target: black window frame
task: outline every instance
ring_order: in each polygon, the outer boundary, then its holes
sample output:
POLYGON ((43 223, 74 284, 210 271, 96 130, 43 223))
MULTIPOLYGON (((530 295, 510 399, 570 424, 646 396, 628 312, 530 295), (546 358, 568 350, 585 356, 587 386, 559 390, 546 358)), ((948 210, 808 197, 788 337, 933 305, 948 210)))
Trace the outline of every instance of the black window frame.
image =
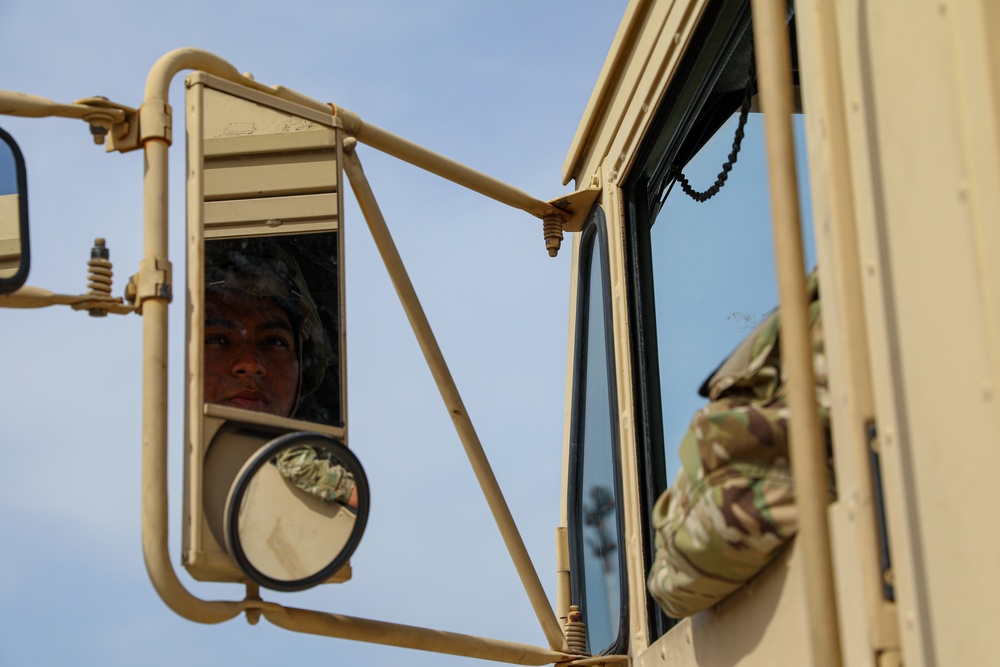
POLYGON ((586 404, 587 355, 589 348, 589 324, 592 281, 593 252, 599 252, 604 325, 604 341, 608 383, 612 465, 616 514, 616 531, 619 549, 618 562, 620 589, 620 599, 618 635, 612 644, 594 652, 601 655, 622 654, 627 649, 629 631, 627 561, 624 553, 625 537, 623 519, 622 482, 614 337, 612 322, 607 220, 603 210, 599 204, 591 213, 581 233, 576 303, 569 461, 567 526, 570 556, 571 596, 573 604, 579 605, 586 623, 586 589, 584 581, 583 506, 582 490, 584 433, 584 420, 586 404))
MULTIPOLYGON (((708 4, 695 31, 690 44, 641 144, 634 167, 623 182, 622 191, 626 217, 624 224, 625 277, 628 290, 629 330, 634 398, 636 458, 639 476, 638 495, 643 518, 641 532, 644 562, 650 567, 654 559, 655 539, 650 520, 655 502, 669 483, 666 470, 654 301, 650 229, 673 183, 677 172, 739 107, 744 94, 742 90, 721 93, 713 90, 724 74, 732 78, 739 75, 733 56, 752 47, 750 0, 717 0, 708 4)), ((664 615, 655 600, 647 592, 646 599, 649 639, 651 644, 679 622, 664 615)), ((684 196, 679 190, 674 196, 684 196)))

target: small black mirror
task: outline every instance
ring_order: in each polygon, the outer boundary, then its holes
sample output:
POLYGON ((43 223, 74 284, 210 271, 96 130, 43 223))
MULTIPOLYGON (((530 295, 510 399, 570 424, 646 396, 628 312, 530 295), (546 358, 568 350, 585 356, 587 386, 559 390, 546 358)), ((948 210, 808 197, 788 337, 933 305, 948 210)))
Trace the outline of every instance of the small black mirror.
POLYGON ((24 284, 28 274, 30 262, 28 224, 28 201, 25 163, 21 151, 11 135, 0 127, 0 294, 7 294, 16 290, 24 284))
POLYGON ((245 575, 262 587, 282 591, 299 591, 327 581, 346 564, 361 540, 369 513, 370 499, 367 479, 359 460, 349 449, 332 437, 315 433, 295 432, 274 439, 248 460, 233 482, 226 505, 224 530, 227 549, 245 575))

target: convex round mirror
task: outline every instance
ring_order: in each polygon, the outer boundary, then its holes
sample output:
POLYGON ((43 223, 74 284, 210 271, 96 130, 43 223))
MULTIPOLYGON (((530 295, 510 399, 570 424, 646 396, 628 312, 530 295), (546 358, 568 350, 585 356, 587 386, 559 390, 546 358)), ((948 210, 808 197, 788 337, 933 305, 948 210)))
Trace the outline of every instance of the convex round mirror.
POLYGON ((0 294, 11 293, 24 284, 28 274, 30 259, 28 236, 28 215, 26 169, 22 153, 11 135, 0 127, 0 294))
POLYGON ((367 479, 359 460, 346 446, 331 437, 315 433, 295 432, 274 439, 248 460, 234 480, 226 505, 225 528, 226 546, 240 568, 251 580, 264 587, 281 591, 299 591, 324 582, 345 565, 360 542, 367 521, 370 500, 367 479))

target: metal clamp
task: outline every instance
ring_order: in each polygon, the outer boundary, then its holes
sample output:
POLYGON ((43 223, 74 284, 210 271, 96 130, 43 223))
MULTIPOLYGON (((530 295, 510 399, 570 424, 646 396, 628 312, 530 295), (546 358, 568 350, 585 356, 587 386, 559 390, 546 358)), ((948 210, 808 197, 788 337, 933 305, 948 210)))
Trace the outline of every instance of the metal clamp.
POLYGON ((125 291, 125 298, 136 306, 137 310, 141 313, 142 305, 145 300, 153 298, 165 300, 169 303, 172 299, 172 267, 170 261, 165 258, 143 259, 140 263, 139 272, 131 277, 125 291))

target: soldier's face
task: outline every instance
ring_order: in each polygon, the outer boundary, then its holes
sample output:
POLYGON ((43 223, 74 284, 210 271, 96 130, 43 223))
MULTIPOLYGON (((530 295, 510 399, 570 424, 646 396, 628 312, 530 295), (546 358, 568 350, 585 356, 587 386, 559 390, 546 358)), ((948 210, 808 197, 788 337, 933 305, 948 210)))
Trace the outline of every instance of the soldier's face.
POLYGON ((204 392, 206 402, 230 406, 282 416, 290 416, 293 410, 297 392, 299 368, 295 335, 288 315, 273 299, 256 297, 242 292, 230 290, 210 290, 206 295, 204 392))

